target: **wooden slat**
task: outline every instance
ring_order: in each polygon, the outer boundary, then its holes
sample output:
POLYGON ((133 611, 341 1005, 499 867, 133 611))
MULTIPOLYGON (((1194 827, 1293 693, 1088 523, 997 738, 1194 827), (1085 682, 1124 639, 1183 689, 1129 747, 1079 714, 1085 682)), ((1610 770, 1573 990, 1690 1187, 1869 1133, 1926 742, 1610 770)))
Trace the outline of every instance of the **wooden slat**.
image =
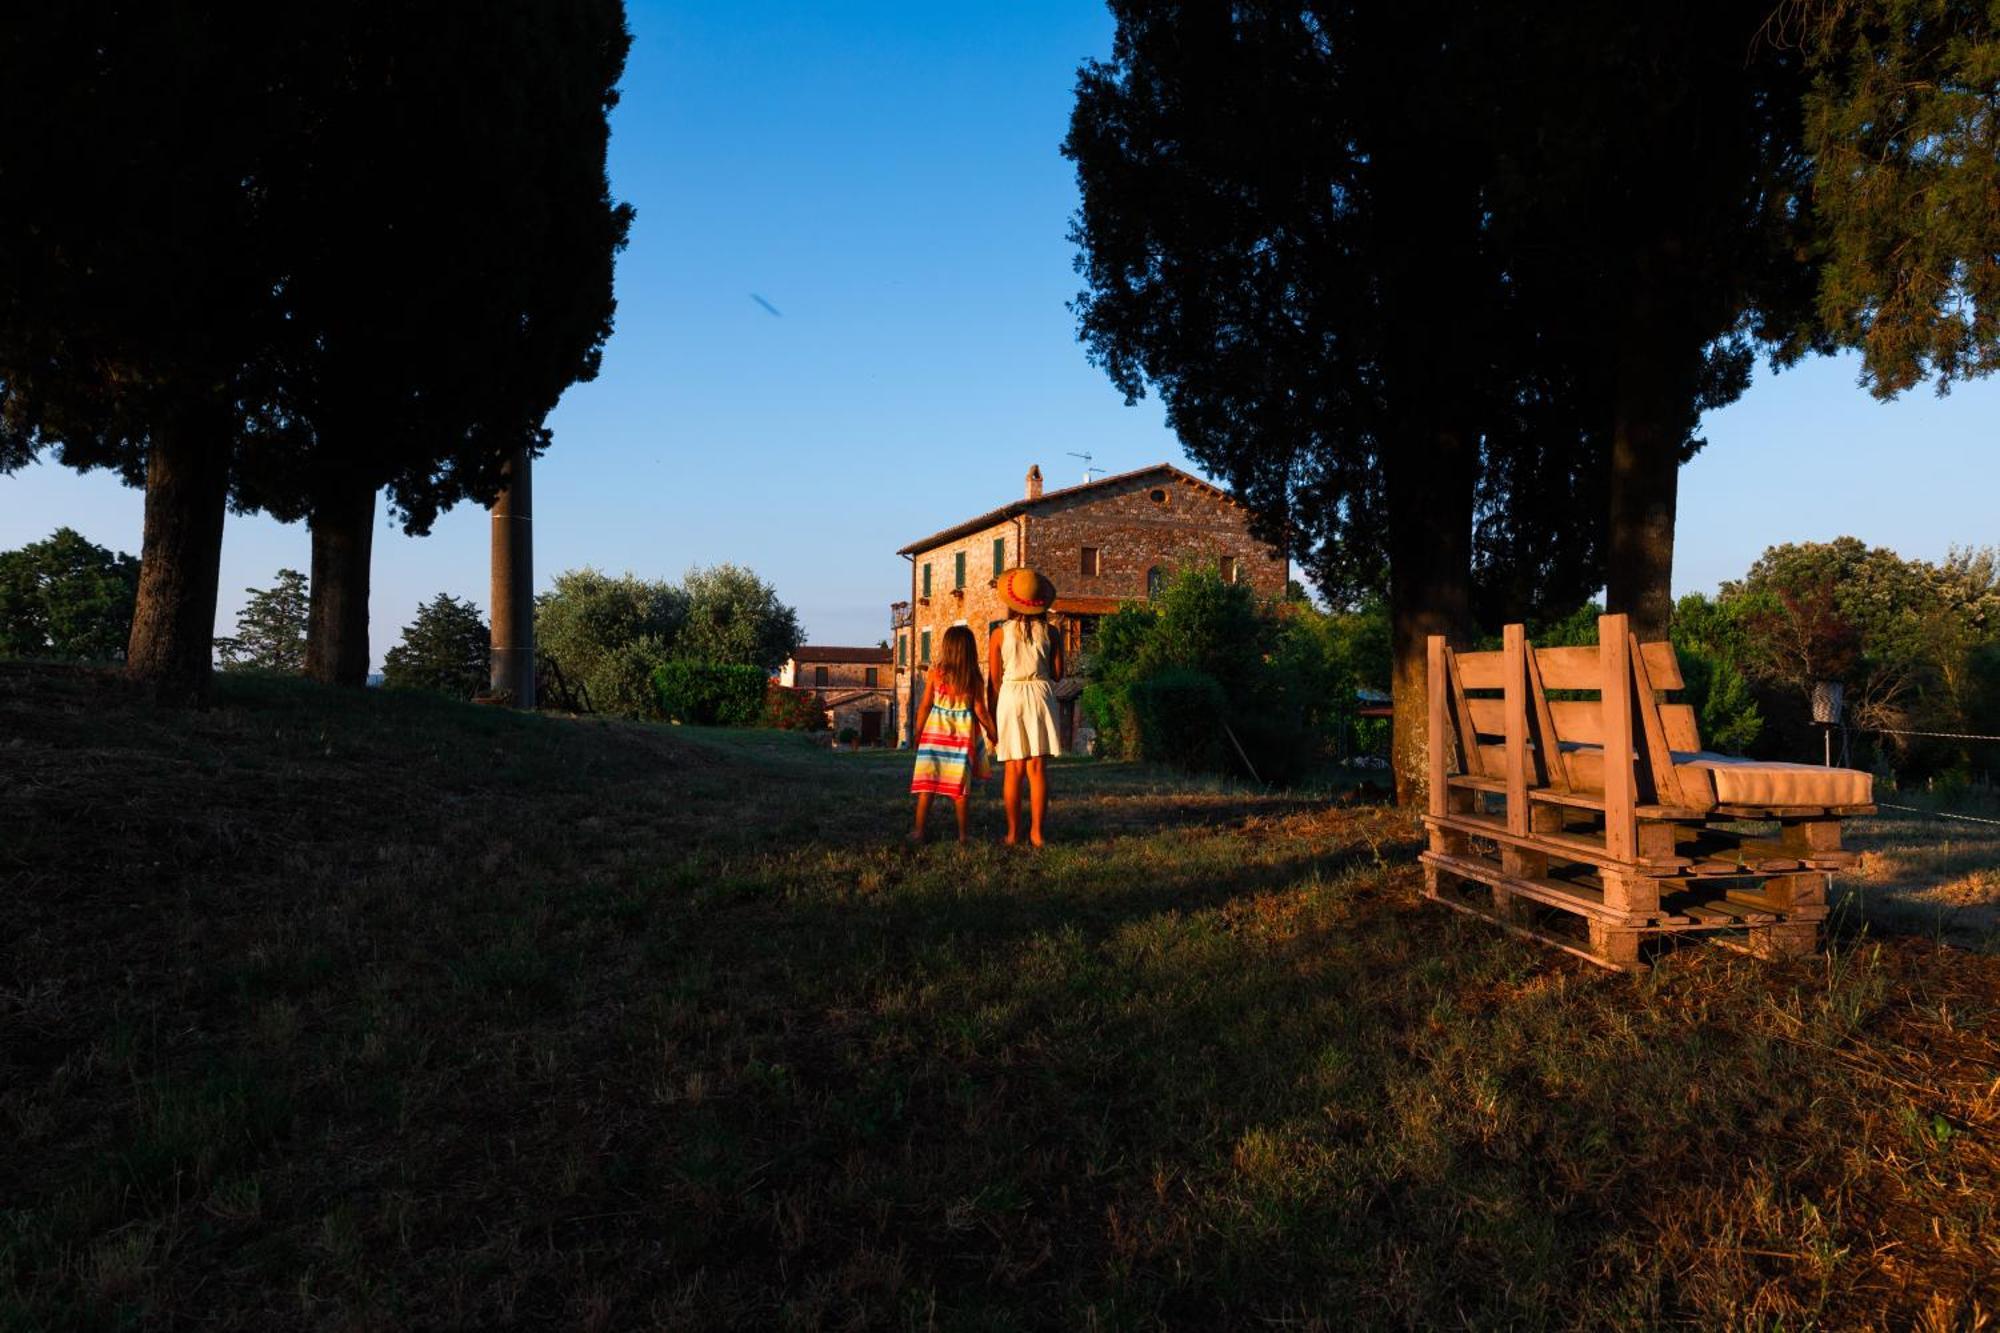
POLYGON ((1558 743, 1559 733, 1552 719, 1552 712, 1539 668, 1538 652, 1530 644, 1526 651, 1527 682, 1534 708, 1537 762, 1542 781, 1553 791, 1566 793, 1574 789, 1575 784, 1567 763, 1558 743))
POLYGON ((1505 736, 1505 713, 1506 701, 1502 698, 1468 696, 1467 701, 1475 729, 1480 735, 1505 736))
POLYGON ((1698 752, 1701 747, 1695 710, 1692 705, 1683 703, 1663 703, 1658 707, 1668 743, 1672 750, 1684 753, 1698 752))
POLYGON ((1597 700, 1555 700, 1548 703, 1558 740, 1566 742, 1597 745, 1602 743, 1603 737, 1601 702, 1597 700))
POLYGON ((1495 769, 1483 763, 1465 690, 1458 667, 1458 654, 1447 652, 1445 659, 1446 674, 1455 733, 1459 739, 1461 772, 1491 776, 1498 776, 1495 769))
POLYGON ((1601 687, 1601 661, 1598 647, 1542 647, 1536 649, 1537 661, 1545 689, 1596 691, 1601 687))
POLYGON ((1674 767, 1663 724, 1659 714, 1654 682, 1637 639, 1633 636, 1629 644, 1631 663, 1634 706, 1641 723, 1637 741, 1642 742, 1645 770, 1650 778, 1652 799, 1659 804, 1686 805, 1677 771, 1674 767))
MULTIPOLYGON (((1545 647, 1536 649, 1544 682, 1546 688, 1565 690, 1597 690, 1601 688, 1600 661, 1600 647, 1545 647)), ((1658 642, 1640 645, 1640 652, 1657 689, 1672 690, 1684 688, 1683 678, 1671 644, 1658 642)))
POLYGON ((1606 850, 1614 858, 1628 862, 1634 859, 1636 840, 1633 739, 1631 731, 1632 712, 1628 699, 1631 678, 1629 618, 1623 614, 1600 616, 1600 643, 1597 650, 1600 661, 1600 678, 1605 692, 1603 712, 1603 786, 1605 794, 1606 850))
POLYGON ((1684 682, 1675 651, 1669 642, 1649 642, 1639 646, 1639 653, 1646 666, 1654 688, 1668 691, 1684 689, 1684 682))
POLYGON ((1445 730, 1447 725, 1445 664, 1446 642, 1442 636, 1432 635, 1427 639, 1427 707, 1426 754, 1429 812, 1434 816, 1444 815, 1446 809, 1447 769, 1445 730))
POLYGON ((1638 869, 1650 874, 1665 876, 1675 874, 1689 862, 1682 857, 1656 862, 1636 863, 1611 856, 1601 841, 1591 836, 1575 833, 1534 832, 1524 836, 1511 834, 1498 816, 1464 813, 1449 813, 1439 817, 1426 817, 1426 823, 1451 830, 1546 851, 1557 857, 1615 869, 1638 869))
POLYGON ((1501 652, 1491 650, 1478 652, 1458 652, 1452 654, 1462 687, 1466 689, 1497 690, 1504 687, 1504 665, 1501 652))
POLYGON ((1503 630, 1503 655, 1506 672, 1503 689, 1505 753, 1503 769, 1507 785, 1507 817, 1510 830, 1518 834, 1529 832, 1528 805, 1528 752, 1526 646, 1523 625, 1510 623, 1503 630))

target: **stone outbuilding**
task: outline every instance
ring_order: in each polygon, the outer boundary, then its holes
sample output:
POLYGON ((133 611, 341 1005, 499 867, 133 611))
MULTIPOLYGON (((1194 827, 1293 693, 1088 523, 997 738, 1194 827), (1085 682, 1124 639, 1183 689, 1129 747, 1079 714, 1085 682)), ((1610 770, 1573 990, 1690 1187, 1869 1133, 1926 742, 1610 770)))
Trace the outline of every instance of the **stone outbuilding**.
MULTIPOLYGON (((913 707, 920 698, 928 665, 945 630, 956 623, 970 626, 983 645, 988 631, 1007 616, 994 585, 1000 572, 1025 563, 1050 577, 1058 592, 1050 617, 1063 635, 1070 662, 1081 665, 1092 647, 1098 620, 1126 601, 1150 598, 1177 568, 1198 563, 1218 568, 1226 580, 1248 584, 1260 597, 1282 597, 1290 578, 1289 560, 1250 534, 1250 511, 1228 491, 1165 463, 1064 488, 1045 491, 1039 466, 1029 468, 1023 497, 949 527, 899 550, 910 563, 910 601, 895 604, 895 686, 899 707, 898 743, 908 744, 913 707)), ((1084 681, 1075 667, 1057 689, 1064 734, 1075 744, 1078 722, 1075 703, 1084 681)))
POLYGON ((883 647, 800 646, 781 667, 776 683, 785 687, 812 691, 827 711, 829 724, 836 735, 851 727, 865 745, 880 744, 892 736, 895 699, 891 669, 892 651, 883 647))

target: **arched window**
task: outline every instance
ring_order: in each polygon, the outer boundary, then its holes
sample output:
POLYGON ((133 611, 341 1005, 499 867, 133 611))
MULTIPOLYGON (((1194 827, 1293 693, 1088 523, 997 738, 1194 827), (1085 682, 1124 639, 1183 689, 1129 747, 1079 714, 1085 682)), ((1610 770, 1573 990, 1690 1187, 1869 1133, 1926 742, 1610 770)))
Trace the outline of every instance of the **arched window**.
POLYGON ((1164 578, 1162 569, 1158 566, 1148 568, 1146 575, 1146 594, 1149 599, 1157 598, 1162 588, 1164 578))

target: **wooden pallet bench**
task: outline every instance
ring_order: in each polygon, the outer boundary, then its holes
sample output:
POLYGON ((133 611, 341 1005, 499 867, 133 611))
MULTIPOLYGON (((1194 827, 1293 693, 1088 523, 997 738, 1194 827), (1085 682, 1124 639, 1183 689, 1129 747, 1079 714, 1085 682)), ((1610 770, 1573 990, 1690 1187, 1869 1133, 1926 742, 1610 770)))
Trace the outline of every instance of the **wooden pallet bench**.
POLYGON ((1666 698, 1684 684, 1671 644, 1637 642, 1624 615, 1601 616, 1597 647, 1534 648, 1520 625, 1506 626, 1500 651, 1464 652, 1435 635, 1429 641, 1427 850, 1422 854, 1427 897, 1613 969, 1641 968, 1643 950, 1693 933, 1765 957, 1795 956, 1816 949, 1831 876, 1854 859, 1841 846, 1841 820, 1873 812, 1871 776, 1860 771, 1742 760, 1702 750, 1692 706, 1666 698))

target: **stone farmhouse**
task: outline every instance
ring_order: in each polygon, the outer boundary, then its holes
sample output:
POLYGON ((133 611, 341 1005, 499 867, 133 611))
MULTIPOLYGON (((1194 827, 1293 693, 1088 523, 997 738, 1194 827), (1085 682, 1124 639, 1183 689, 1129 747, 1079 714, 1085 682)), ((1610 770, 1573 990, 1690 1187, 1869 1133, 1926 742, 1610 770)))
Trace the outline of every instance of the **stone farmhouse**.
MULTIPOLYGON (((1023 564, 1036 568, 1055 584, 1057 595, 1050 618, 1062 634, 1070 663, 1083 663, 1092 647, 1098 620, 1126 601, 1150 598, 1177 567, 1197 562, 1218 566, 1224 578, 1249 584, 1261 597, 1281 597, 1290 579, 1289 560, 1250 535, 1248 510, 1227 491, 1165 463, 1065 488, 1045 491, 1039 466, 1029 468, 1024 497, 941 530, 898 551, 910 562, 910 600, 892 606, 899 744, 906 744, 929 664, 946 628, 969 625, 983 645, 988 631, 1007 616, 994 585, 1001 571, 1023 564)), ((1076 701, 1084 682, 1075 667, 1057 688, 1063 732, 1074 744, 1078 723, 1076 701)))
POLYGON ((890 649, 878 647, 801 646, 781 666, 777 683, 785 687, 812 691, 825 710, 835 735, 852 727, 864 745, 880 744, 891 736, 894 701, 890 649))

